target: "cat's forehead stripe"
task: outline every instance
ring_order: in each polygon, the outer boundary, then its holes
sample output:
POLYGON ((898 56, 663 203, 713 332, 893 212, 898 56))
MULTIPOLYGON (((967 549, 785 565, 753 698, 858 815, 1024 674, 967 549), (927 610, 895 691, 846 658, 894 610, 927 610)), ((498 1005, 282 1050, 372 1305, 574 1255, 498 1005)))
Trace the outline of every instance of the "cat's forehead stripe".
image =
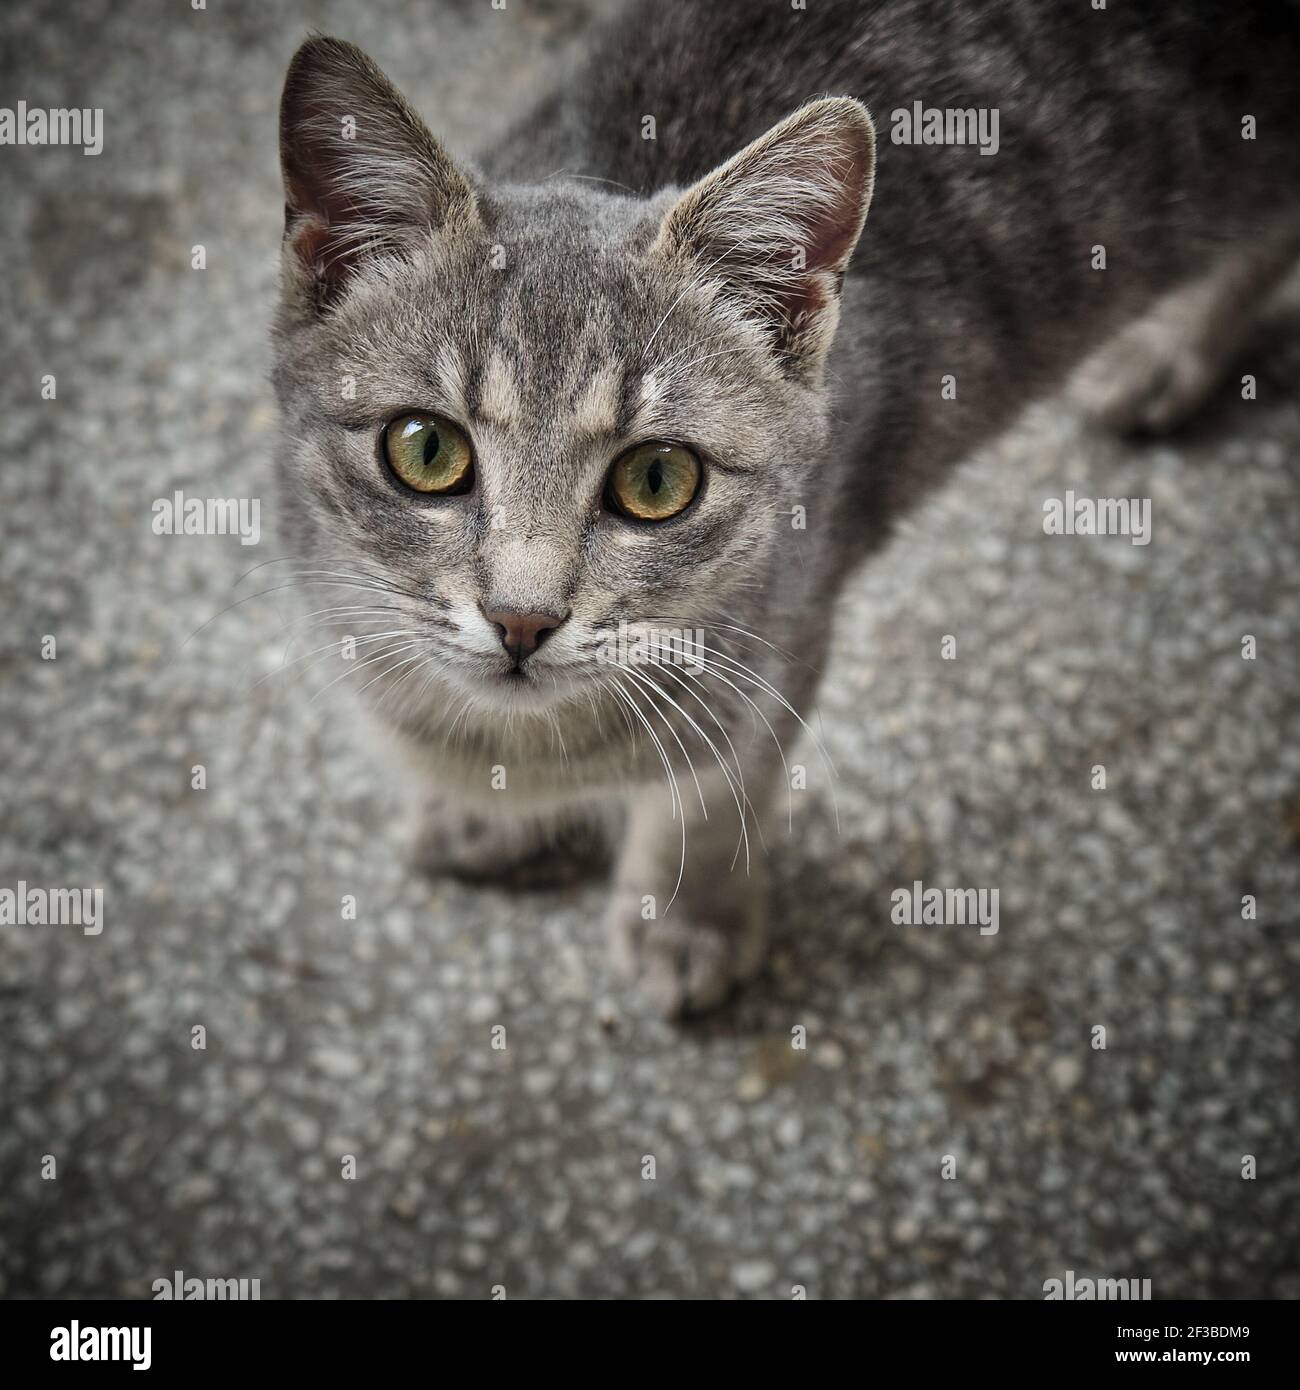
POLYGON ((461 356, 448 343, 438 346, 434 359, 434 373, 448 409, 463 419, 471 412, 464 362, 461 356))
POLYGON ((589 435, 612 435, 618 433, 621 413, 622 375, 614 364, 607 364, 592 375, 585 385, 580 386, 574 402, 571 425, 576 432, 589 435))
POLYGON ((626 435, 637 436, 652 433, 660 418, 660 406, 664 393, 661 377, 652 369, 644 373, 638 382, 631 383, 634 388, 629 394, 631 405, 623 430, 626 435))
POLYGON ((494 350, 488 357, 474 405, 476 415, 483 421, 505 428, 518 428, 522 415, 519 384, 513 366, 500 351, 494 350))

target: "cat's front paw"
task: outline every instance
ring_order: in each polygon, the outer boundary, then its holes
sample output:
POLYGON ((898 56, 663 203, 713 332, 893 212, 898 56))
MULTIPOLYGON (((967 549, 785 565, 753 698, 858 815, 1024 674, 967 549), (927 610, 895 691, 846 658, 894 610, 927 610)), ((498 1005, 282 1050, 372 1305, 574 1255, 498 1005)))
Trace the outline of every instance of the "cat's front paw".
POLYGON ((705 1012, 720 1005, 736 988, 757 974, 764 960, 767 934, 764 896, 740 881, 730 902, 721 894, 710 904, 675 903, 662 920, 642 920, 638 903, 619 894, 610 919, 611 962, 618 977, 635 986, 664 1018, 674 1019, 705 1012))

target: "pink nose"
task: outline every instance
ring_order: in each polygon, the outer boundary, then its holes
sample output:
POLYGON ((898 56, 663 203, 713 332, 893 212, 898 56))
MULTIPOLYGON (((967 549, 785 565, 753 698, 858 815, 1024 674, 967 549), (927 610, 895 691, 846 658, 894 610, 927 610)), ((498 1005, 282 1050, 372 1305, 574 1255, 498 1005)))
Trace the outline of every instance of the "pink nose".
POLYGON ((565 621, 565 617, 546 613, 524 613, 508 610, 484 610, 484 617, 497 628, 503 645, 517 666, 537 649, 547 637, 565 621))

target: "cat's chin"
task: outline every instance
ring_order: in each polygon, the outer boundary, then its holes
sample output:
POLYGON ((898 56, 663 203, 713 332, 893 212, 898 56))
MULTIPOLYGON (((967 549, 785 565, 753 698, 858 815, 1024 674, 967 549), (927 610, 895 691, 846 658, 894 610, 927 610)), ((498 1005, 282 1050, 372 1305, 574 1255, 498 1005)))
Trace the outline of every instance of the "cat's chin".
POLYGON ((532 715, 544 720, 550 720, 558 709, 578 701, 588 701, 589 683, 569 675, 562 670, 548 669, 541 673, 496 671, 486 672, 446 672, 444 678, 452 696, 468 700, 471 714, 479 716, 507 715, 515 719, 532 715))
POLYGON ((503 711, 518 714, 533 712, 539 714, 549 713, 559 706, 570 702, 577 693, 576 683, 562 676, 548 676, 544 679, 519 673, 488 677, 478 685, 484 701, 503 711))

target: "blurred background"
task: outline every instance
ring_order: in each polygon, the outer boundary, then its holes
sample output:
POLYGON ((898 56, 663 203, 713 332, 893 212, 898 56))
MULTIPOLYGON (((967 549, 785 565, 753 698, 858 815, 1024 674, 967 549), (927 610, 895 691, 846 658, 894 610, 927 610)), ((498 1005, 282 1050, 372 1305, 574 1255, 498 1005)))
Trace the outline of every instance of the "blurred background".
POLYGON ((1300 1296, 1296 977, 1300 962, 1300 412, 1297 326, 1283 317, 1251 357, 1260 400, 1226 402, 1178 438, 1134 447, 1090 430, 1066 400, 1039 406, 996 449, 976 458, 851 589, 817 716, 838 771, 839 815, 817 798, 797 839, 773 847, 778 941, 765 977, 721 1015, 681 1028, 661 1023, 606 975, 599 886, 527 897, 418 879, 402 861, 400 811, 338 693, 275 672, 294 610, 249 568, 277 556, 267 338, 281 226, 275 109, 286 62, 311 27, 356 40, 391 74, 454 153, 484 148, 587 43, 596 0, 437 0, 267 5, 253 1, 8 4, 0 14, 3 105, 103 107, 104 150, 0 147, 0 702, 0 885, 103 886, 105 928, 0 927, 0 1294, 146 1297, 158 1277, 259 1278, 265 1297, 573 1297, 908 1297, 1039 1297, 1049 1277, 1150 1277, 1155 1297, 1300 1296), (1000 888, 1000 933, 891 925, 890 891, 913 881, 1000 888), (1044 536, 1042 501, 1071 487, 1080 495, 1151 497, 1154 542, 1044 536), (175 492, 262 499, 263 541, 153 535, 151 505, 175 492))

